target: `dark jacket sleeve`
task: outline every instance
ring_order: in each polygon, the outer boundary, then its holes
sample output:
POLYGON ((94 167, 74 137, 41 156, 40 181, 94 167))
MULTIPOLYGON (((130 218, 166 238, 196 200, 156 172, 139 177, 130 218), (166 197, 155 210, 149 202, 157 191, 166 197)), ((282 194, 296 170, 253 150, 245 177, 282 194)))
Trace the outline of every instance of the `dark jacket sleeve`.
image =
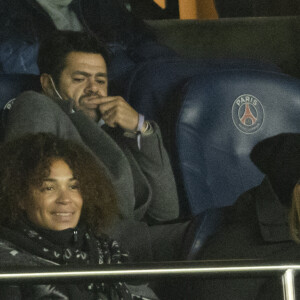
POLYGON ((7 123, 5 127, 5 140, 11 140, 19 137, 27 133, 48 132, 52 133, 62 138, 69 139, 79 142, 82 142, 79 134, 70 120, 57 104, 45 95, 32 91, 28 91, 21 94, 17 97, 9 114, 7 123))

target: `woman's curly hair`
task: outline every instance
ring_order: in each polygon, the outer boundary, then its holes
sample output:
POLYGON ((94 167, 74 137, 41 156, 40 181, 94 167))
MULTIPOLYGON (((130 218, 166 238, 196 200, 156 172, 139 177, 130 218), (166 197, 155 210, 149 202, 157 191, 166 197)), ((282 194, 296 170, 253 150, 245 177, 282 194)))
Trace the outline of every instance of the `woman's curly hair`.
POLYGON ((99 233, 118 215, 116 196, 111 182, 105 173, 105 171, 96 157, 84 146, 69 140, 61 139, 50 133, 40 133, 36 134, 27 134, 22 137, 6 143, 0 147, 0 155, 1 159, 0 170, 0 225, 5 224, 13 225, 24 213, 19 204, 25 199, 31 200, 33 187, 40 187, 44 179, 49 176, 51 163, 57 159, 61 159, 66 162, 72 171, 74 176, 79 182, 79 187, 83 200, 83 204, 80 220, 84 222, 93 230, 99 233))

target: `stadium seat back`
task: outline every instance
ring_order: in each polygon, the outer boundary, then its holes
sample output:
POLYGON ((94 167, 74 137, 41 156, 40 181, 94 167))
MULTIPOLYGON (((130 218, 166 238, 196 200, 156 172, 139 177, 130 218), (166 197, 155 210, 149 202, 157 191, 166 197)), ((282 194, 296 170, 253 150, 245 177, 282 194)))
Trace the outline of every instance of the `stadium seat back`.
POLYGON ((187 83, 183 94, 181 107, 176 126, 176 143, 177 159, 186 196, 192 214, 196 215, 207 209, 227 206, 233 204, 239 195, 261 182, 263 175, 250 160, 249 154, 254 145, 264 138, 284 132, 300 132, 300 80, 280 73, 258 70, 226 70, 195 77, 187 83))
POLYGON ((35 75, 19 74, 0 74, 0 112, 1 122, 0 131, 0 135, 1 141, 3 138, 3 131, 5 120, 7 115, 6 113, 7 109, 9 109, 13 99, 22 92, 26 90, 34 90, 38 91, 40 88, 39 76, 35 75))

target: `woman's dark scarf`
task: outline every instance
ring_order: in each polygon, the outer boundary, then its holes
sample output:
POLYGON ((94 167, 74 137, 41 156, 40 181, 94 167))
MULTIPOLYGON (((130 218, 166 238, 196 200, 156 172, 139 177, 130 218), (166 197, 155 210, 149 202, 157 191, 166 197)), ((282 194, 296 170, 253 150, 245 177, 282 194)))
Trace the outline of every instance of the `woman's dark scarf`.
MULTIPOLYGON (((31 254, 61 265, 84 265, 119 264, 129 259, 127 253, 122 253, 117 242, 109 239, 105 234, 96 238, 94 234, 82 224, 73 229, 68 229, 60 231, 55 231, 38 228, 27 220, 21 220, 15 226, 8 228, 1 227, 0 232, 1 237, 15 245, 17 249, 15 250, 25 251, 31 254)), ((99 296, 95 299, 102 299, 100 295, 109 295, 116 294, 119 299, 139 299, 135 297, 133 298, 124 283, 118 282, 113 284, 101 283, 92 283, 85 286, 87 290, 92 291, 99 296)))

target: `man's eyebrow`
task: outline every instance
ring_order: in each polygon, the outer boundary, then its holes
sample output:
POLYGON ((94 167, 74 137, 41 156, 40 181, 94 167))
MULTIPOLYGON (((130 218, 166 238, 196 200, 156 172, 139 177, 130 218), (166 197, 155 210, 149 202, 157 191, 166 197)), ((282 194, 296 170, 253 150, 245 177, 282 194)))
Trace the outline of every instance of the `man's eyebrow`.
POLYGON ((99 72, 94 75, 97 77, 107 77, 107 73, 101 72, 99 72))
MULTIPOLYGON (((90 77, 93 75, 87 72, 81 71, 76 71, 71 74, 73 75, 81 75, 86 77, 90 77)), ((101 72, 99 72, 94 75, 97 77, 107 77, 107 73, 101 72)))

